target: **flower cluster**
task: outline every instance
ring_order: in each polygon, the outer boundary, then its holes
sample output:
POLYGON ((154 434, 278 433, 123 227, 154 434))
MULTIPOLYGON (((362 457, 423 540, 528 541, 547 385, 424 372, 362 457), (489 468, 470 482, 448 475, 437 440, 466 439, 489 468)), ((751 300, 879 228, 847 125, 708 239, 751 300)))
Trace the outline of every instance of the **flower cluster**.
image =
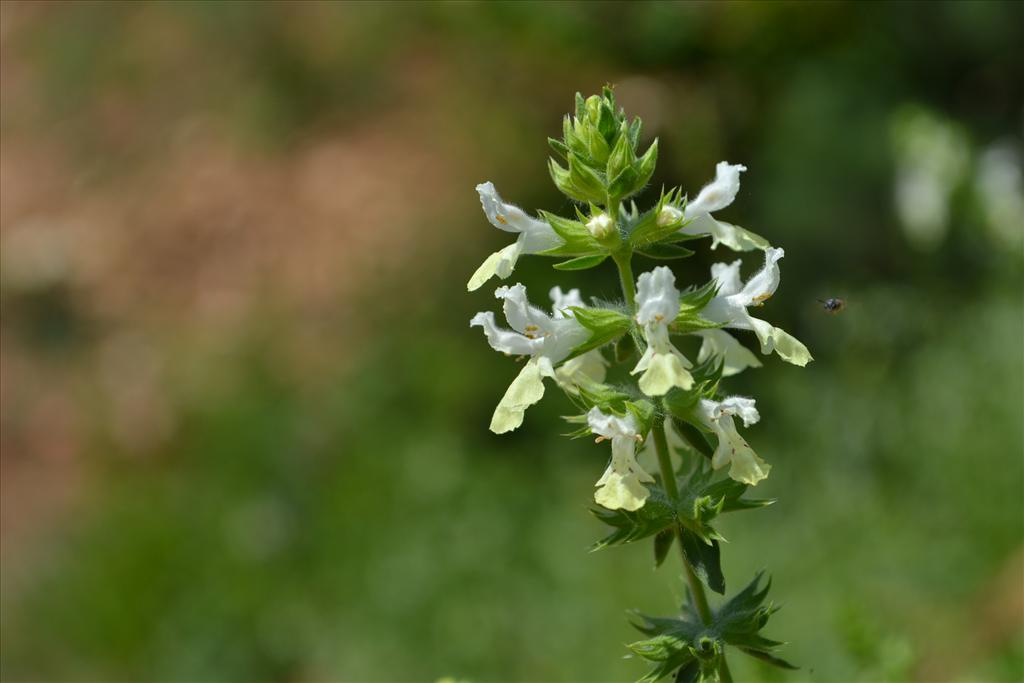
MULTIPOLYGON (((715 217, 735 200, 745 166, 720 161, 713 179, 689 202, 681 190, 663 191, 655 204, 643 213, 630 198, 647 186, 657 159, 657 141, 639 153, 640 120, 628 121, 607 87, 601 95, 576 99, 575 115, 565 116, 562 140, 549 140, 556 155, 548 166, 555 185, 578 205, 572 218, 541 212, 536 217, 502 199, 490 181, 476 187, 486 217, 495 228, 516 235, 516 240, 488 257, 469 279, 468 290, 477 290, 493 277, 509 279, 523 254, 563 258, 554 268, 567 271, 595 268, 609 259, 615 264, 622 287, 622 301, 587 303, 578 290, 551 289, 551 313, 530 303, 523 283, 496 288, 508 328, 499 326, 492 311, 478 312, 469 325, 481 328, 494 351, 527 359, 495 408, 489 429, 498 435, 521 427, 527 409, 545 396, 545 379, 555 383, 581 412, 567 419, 579 426, 574 436, 592 435, 611 444, 610 460, 594 486, 595 515, 615 530, 598 547, 654 538, 658 564, 677 540, 690 584, 691 608, 676 625, 650 618, 643 630, 663 640, 668 632, 686 634, 672 651, 672 667, 657 659, 665 651, 645 641, 630 647, 655 664, 654 679, 678 669, 679 680, 728 679, 721 620, 731 617, 737 597, 716 612, 708 605, 701 582, 717 592, 725 592, 717 534, 711 523, 718 514, 766 505, 743 494, 768 476, 771 468, 737 430, 737 418, 747 429, 760 420, 754 399, 722 393, 721 380, 763 363, 732 331, 752 332, 762 356, 774 353, 789 363, 804 367, 812 356, 795 337, 751 313, 774 295, 780 284, 780 261, 785 254, 761 236, 715 217), (694 253, 684 244, 710 237, 712 246, 763 255, 758 270, 743 281, 741 260, 713 264, 709 278, 681 289, 671 268, 661 265, 633 277, 633 256, 678 260, 694 253)), ((755 634, 744 652, 783 663, 770 652, 775 645, 755 634)))

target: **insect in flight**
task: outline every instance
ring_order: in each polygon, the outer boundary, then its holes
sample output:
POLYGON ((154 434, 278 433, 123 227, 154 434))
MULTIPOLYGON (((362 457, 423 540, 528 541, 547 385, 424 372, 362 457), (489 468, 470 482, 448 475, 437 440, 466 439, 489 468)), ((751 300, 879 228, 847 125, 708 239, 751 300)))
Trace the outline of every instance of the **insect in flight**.
POLYGON ((822 304, 824 311, 834 314, 841 312, 846 306, 846 302, 844 299, 836 298, 830 298, 826 299, 817 299, 822 304))

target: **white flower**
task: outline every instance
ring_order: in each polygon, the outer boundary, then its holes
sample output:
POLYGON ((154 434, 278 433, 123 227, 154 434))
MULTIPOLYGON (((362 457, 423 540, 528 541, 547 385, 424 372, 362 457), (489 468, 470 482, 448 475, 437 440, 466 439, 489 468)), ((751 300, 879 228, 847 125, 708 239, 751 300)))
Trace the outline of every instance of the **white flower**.
MULTIPOLYGON (((604 357, 598 349, 592 349, 567 361, 555 370, 555 378, 561 388, 566 391, 573 394, 578 393, 578 385, 585 380, 600 383, 605 380, 607 364, 604 357)), ((579 290, 574 288, 565 293, 557 286, 550 290, 549 295, 553 303, 552 309, 554 318, 572 317, 571 307, 576 306, 580 307, 584 306, 579 290)))
POLYGON ((648 347, 631 374, 644 373, 639 380, 639 387, 648 396, 662 396, 674 386, 686 390, 692 387, 692 377, 687 369, 692 365, 672 344, 669 337, 669 326, 679 314, 680 296, 674 285, 675 277, 667 266, 660 266, 639 276, 636 302, 638 309, 636 320, 642 326, 648 347))
POLYGON ((760 417, 753 399, 733 396, 727 398, 720 402, 704 399, 700 401, 697 412, 700 420, 718 436, 718 445, 712 458, 712 465, 715 470, 730 464, 729 476, 733 479, 752 486, 768 476, 771 466, 760 459, 745 440, 738 434, 734 421, 734 416, 740 416, 746 428, 759 421, 760 417))
POLYGON ((594 434, 598 435, 598 441, 610 439, 612 447, 612 458, 602 477, 596 482, 595 501, 604 507, 612 510, 621 509, 634 511, 642 507, 650 493, 642 483, 654 483, 653 477, 640 467, 636 459, 636 446, 642 439, 635 420, 632 414, 628 414, 623 418, 605 414, 596 407, 590 410, 587 416, 589 426, 594 434))
POLYGON ((611 218, 608 214, 602 212, 595 215, 586 223, 586 227, 593 237, 599 240, 603 240, 609 237, 612 233, 614 229, 614 224, 611 218))
POLYGON ((481 326, 492 348, 507 355, 529 356, 529 361, 509 387, 494 412, 490 426, 491 431, 499 434, 514 430, 522 424, 525 410, 543 397, 544 392, 543 377, 557 378, 553 366, 568 356, 573 349, 589 337, 589 332, 570 315, 566 315, 564 309, 558 310, 551 316, 528 303, 525 286, 517 284, 511 287, 499 287, 495 292, 496 297, 504 300, 504 314, 512 330, 497 328, 493 312, 481 312, 472 318, 470 326, 481 326))
POLYGON ((484 212, 492 225, 506 232, 519 233, 517 240, 512 244, 489 256, 471 277, 467 285, 469 291, 475 291, 494 275, 505 280, 511 274, 519 257, 523 254, 535 254, 560 245, 561 241, 548 223, 531 217, 520 208, 502 201, 491 181, 476 186, 484 212))
POLYGON ((718 263, 711 267, 712 277, 717 281, 719 288, 717 295, 710 301, 702 313, 703 317, 713 322, 721 323, 730 328, 752 330, 758 337, 763 355, 775 351, 781 358, 795 365, 804 366, 813 359, 806 347, 786 332, 750 315, 747 308, 761 305, 773 295, 780 281, 780 273, 778 262, 784 255, 784 249, 768 248, 765 252, 765 265, 743 285, 740 276, 740 260, 728 264, 718 263))
MULTIPOLYGON (((693 201, 687 203, 681 216, 690 221, 679 231, 685 234, 696 235, 709 234, 712 238, 712 250, 721 243, 735 251, 747 251, 755 249, 766 249, 769 245, 764 238, 740 227, 715 219, 712 213, 725 208, 733 202, 740 187, 740 173, 747 170, 745 166, 722 161, 717 164, 715 180, 704 187, 693 201)), ((659 224, 667 225, 680 217, 680 211, 674 207, 668 206, 663 208, 658 217, 659 224)))

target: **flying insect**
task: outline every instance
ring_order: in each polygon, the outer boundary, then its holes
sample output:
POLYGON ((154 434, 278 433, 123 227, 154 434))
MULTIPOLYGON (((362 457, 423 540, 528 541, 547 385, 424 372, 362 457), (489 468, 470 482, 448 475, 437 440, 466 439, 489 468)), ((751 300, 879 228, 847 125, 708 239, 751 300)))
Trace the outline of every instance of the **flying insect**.
POLYGON ((829 298, 827 299, 818 299, 818 302, 822 304, 823 309, 827 312, 833 314, 837 314, 846 308, 846 302, 844 299, 836 298, 829 298))

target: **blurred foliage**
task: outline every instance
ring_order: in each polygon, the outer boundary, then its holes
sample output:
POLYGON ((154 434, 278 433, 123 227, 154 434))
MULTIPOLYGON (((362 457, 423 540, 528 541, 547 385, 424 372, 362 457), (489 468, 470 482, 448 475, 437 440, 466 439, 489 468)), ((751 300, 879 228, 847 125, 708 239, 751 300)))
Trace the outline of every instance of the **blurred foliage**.
MULTIPOLYGON (((732 392, 758 396, 763 420, 749 437, 774 470, 756 494, 781 500, 762 514, 722 522, 728 582, 742 586, 762 567, 774 573, 773 597, 787 607, 773 618, 773 632, 791 641, 782 654, 803 668, 790 674, 735 661, 738 681, 1022 680, 1024 621, 1021 611, 1024 376, 1021 231, 992 228, 972 179, 987 149, 1003 144, 1020 158, 1024 96, 1024 5, 1017 3, 715 3, 262 4, 182 3, 9 5, 5 56, 27 69, 35 89, 1 111, 5 139, 44 133, 68 148, 81 167, 113 185, 140 167, 159 165, 175 126, 198 117, 255 158, 284 159, 294 148, 400 108, 425 118, 449 152, 432 163, 458 200, 415 218, 420 240, 442 245, 397 278, 375 280, 339 305, 351 321, 315 329, 351 340, 310 377, 283 360, 297 321, 269 303, 239 326, 228 353, 212 353, 185 324, 157 341, 170 370, 156 389, 176 418, 167 438, 140 449, 113 438, 94 384, 82 380, 74 397, 86 414, 87 493, 37 557, 4 582, 0 661, 4 680, 481 680, 619 680, 641 676, 642 664, 618 658, 634 635, 622 615, 623 605, 659 614, 684 595, 672 559, 654 574, 653 559, 615 549, 586 554, 602 530, 585 510, 606 451, 550 438, 569 406, 552 398, 530 413, 522 430, 499 438, 485 431, 492 407, 516 369, 465 327, 472 312, 493 306, 488 294, 465 295, 465 277, 502 238, 481 217, 472 184, 489 178, 525 208, 565 209, 544 168, 547 135, 556 135, 574 92, 618 82, 617 98, 660 139, 661 158, 652 186, 679 182, 695 193, 721 158, 749 165, 738 200, 723 218, 756 230, 787 250, 780 296, 768 315, 809 345, 817 360, 801 373, 777 363, 726 381, 732 392), (947 213, 938 240, 916 241, 896 212, 896 178, 908 152, 900 131, 921 111, 931 130, 955 130, 965 152, 964 170, 940 196, 947 213), (842 315, 827 316, 815 301, 832 295, 849 301, 842 315)), ((99 340, 114 327, 58 281, 23 288, 4 259, 4 350, 67 373, 96 362, 99 340)), ((611 264, 570 277, 589 296, 614 296, 611 264)), ((564 285, 571 279, 537 259, 520 265, 522 281, 564 285)), ((358 200, 374 206, 401 203, 405 187, 358 200)), ((710 261, 690 260, 680 280, 704 281, 710 261)), ((5 398, 5 430, 19 419, 5 398)), ((288 238, 302 240, 302 215, 288 238)))

